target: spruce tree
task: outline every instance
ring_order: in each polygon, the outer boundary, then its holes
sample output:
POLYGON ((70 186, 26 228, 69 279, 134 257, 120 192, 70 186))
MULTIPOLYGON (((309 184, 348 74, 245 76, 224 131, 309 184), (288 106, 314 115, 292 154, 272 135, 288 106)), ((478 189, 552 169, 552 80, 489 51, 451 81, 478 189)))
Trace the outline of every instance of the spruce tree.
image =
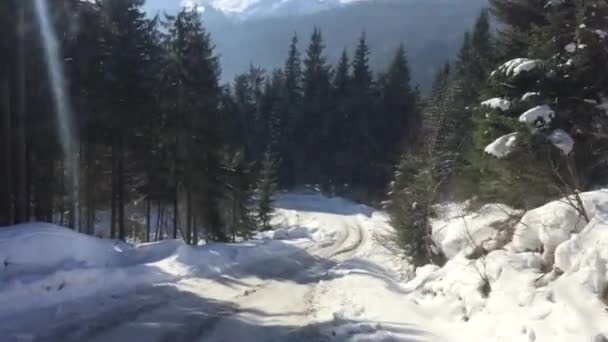
POLYGON ((352 128, 351 134, 345 146, 348 160, 348 166, 352 171, 352 175, 349 183, 355 186, 377 183, 378 178, 376 172, 376 158, 379 147, 378 143, 374 134, 374 129, 377 125, 378 118, 374 116, 373 109, 372 89, 373 83, 372 73, 369 65, 370 51, 366 39, 366 34, 362 33, 355 51, 352 64, 352 76, 351 80, 352 89, 348 120, 352 120, 350 124, 352 128))
POLYGON ((256 190, 257 194, 256 215, 257 220, 260 225, 262 230, 267 230, 271 229, 270 222, 274 210, 273 206, 274 200, 274 195, 277 190, 276 175, 277 162, 270 152, 266 152, 261 163, 261 168, 259 172, 258 179, 256 186, 256 190))
POLYGON ((351 86, 351 63, 346 49, 344 49, 337 65, 333 76, 331 94, 332 104, 332 109, 327 119, 327 127, 330 137, 329 143, 326 149, 328 157, 332 162, 332 170, 328 172, 328 176, 333 184, 340 186, 350 181, 348 177, 351 157, 347 149, 351 138, 350 134, 354 131, 354 124, 350 117, 350 101, 352 101, 351 86))
MULTIPOLYGON (((605 163, 595 162, 604 159, 605 150, 596 148, 605 142, 606 120, 600 105, 604 93, 606 68, 607 51, 602 37, 596 33, 606 28, 605 22, 597 19, 606 13, 608 5, 600 1, 580 2, 554 3, 530 15, 534 28, 527 35, 519 55, 510 56, 524 59, 503 60, 490 79, 488 97, 498 97, 509 104, 508 108, 495 109, 484 106, 478 112, 476 118, 476 145, 480 155, 485 147, 499 137, 517 132, 516 144, 508 152, 497 157, 505 159, 501 164, 487 154, 476 163, 484 181, 494 184, 494 194, 505 194, 514 205, 526 207, 538 205, 550 198, 584 190, 600 182, 601 174, 605 172, 605 163), (527 62, 531 67, 521 71, 513 67, 527 62), (545 117, 535 116, 535 110, 544 110, 545 117), (533 194, 522 197, 522 193, 533 194)), ((515 14, 519 7, 506 7, 504 1, 493 1, 493 8, 507 29, 499 35, 499 41, 512 39, 513 32, 525 26, 515 14)), ((518 4, 530 3, 521 0, 518 4)))
POLYGON ((296 167, 299 175, 297 179, 301 182, 308 183, 318 183, 324 178, 323 173, 327 170, 329 161, 318 154, 326 143, 329 135, 325 128, 327 117, 329 111, 330 69, 326 62, 324 51, 325 47, 321 31, 316 27, 313 31, 304 61, 303 82, 303 102, 300 119, 297 124, 296 139, 298 149, 294 151, 297 162, 296 167))
POLYGON ((382 110, 384 117, 383 124, 378 133, 383 139, 383 143, 385 147, 386 160, 394 163, 399 149, 403 143, 412 143, 416 140, 416 136, 420 122, 417 113, 417 99, 411 84, 411 74, 409 65, 404 46, 400 45, 396 52, 385 76, 381 91, 382 95, 382 110))
POLYGON ((222 141, 219 129, 221 125, 219 105, 222 91, 219 85, 219 62, 214 53, 210 37, 203 26, 199 11, 184 10, 175 17, 167 17, 168 30, 165 40, 168 58, 163 72, 165 80, 164 96, 171 100, 165 102, 168 119, 172 126, 173 132, 170 143, 173 150, 172 172, 174 212, 173 234, 176 238, 180 223, 178 218, 183 217, 181 224, 184 228, 185 238, 188 242, 196 240, 198 236, 194 222, 195 220, 208 228, 207 237, 217 240, 225 240, 226 236, 219 212, 218 204, 222 194, 220 178, 220 164, 222 141), (185 214, 178 213, 180 197, 185 197, 185 214))
POLYGON ((238 152, 232 155, 227 154, 223 162, 223 169, 224 175, 223 179, 225 187, 223 202, 223 218, 232 241, 235 242, 237 237, 244 238, 250 238, 255 226, 248 206, 251 198, 250 168, 245 160, 243 152, 238 152))

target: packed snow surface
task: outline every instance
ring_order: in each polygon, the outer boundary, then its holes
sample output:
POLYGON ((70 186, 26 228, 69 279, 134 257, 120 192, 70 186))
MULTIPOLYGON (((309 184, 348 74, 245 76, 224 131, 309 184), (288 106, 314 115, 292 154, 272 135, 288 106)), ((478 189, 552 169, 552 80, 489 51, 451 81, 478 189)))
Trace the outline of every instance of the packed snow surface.
POLYGON ((277 199, 277 209, 272 222, 274 230, 260 233, 252 240, 234 244, 210 243, 195 247, 173 240, 135 246, 87 236, 54 225, 32 224, 0 229, 0 259, 4 262, 0 272, 0 329, 3 341, 39 340, 142 341, 327 341, 335 339, 346 341, 443 341, 401 290, 401 283, 409 273, 409 265, 390 242, 391 229, 385 215, 369 207, 339 198, 328 198, 315 193, 282 193, 277 199))
POLYGON ((490 144, 484 149, 485 152, 498 158, 503 158, 509 155, 513 151, 516 146, 517 138, 517 133, 514 132, 500 137, 490 144))
POLYGON ((0 229, 0 331, 3 341, 62 340, 111 341, 434 341, 523 341, 602 341, 608 334, 608 314, 605 301, 608 255, 608 189, 579 194, 589 218, 588 223, 573 206, 575 197, 555 201, 525 213, 500 204, 489 204, 471 212, 468 204, 447 203, 433 207, 436 217, 431 221, 434 242, 449 259, 443 267, 428 265, 414 269, 391 240, 392 229, 385 213, 339 198, 328 198, 315 193, 286 193, 278 196, 272 231, 259 233, 253 240, 234 244, 211 243, 196 247, 172 240, 135 246, 86 236, 53 225, 31 224, 0 229))

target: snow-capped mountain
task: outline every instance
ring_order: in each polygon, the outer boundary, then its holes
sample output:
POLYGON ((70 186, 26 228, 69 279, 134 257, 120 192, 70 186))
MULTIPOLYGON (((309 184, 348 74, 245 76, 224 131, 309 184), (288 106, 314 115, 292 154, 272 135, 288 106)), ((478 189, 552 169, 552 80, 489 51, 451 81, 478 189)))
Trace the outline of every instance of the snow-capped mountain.
POLYGON ((260 18, 287 15, 301 15, 310 14, 343 6, 348 4, 366 0, 148 0, 147 7, 149 11, 171 11, 181 7, 192 7, 196 6, 200 11, 214 10, 235 18, 244 19, 260 18))

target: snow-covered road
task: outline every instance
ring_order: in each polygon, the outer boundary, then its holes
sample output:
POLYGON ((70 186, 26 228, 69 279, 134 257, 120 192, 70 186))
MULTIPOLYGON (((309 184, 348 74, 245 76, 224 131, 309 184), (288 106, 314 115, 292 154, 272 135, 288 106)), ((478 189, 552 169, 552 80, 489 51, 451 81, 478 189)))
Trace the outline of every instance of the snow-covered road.
MULTIPOLYGON (((0 331, 11 340, 140 341, 403 341, 439 340, 420 327, 421 318, 398 302, 403 296, 397 286, 399 261, 387 251, 383 254, 374 235, 384 228, 370 208, 340 199, 330 199, 314 194, 287 194, 281 196, 274 224, 279 229, 257 238, 270 242, 251 246, 250 251, 243 251, 247 244, 230 249, 222 245, 205 246, 206 252, 234 260, 229 266, 218 264, 218 272, 212 275, 207 271, 210 265, 191 267, 174 281, 161 282, 151 285, 142 283, 125 292, 111 289, 42 309, 26 310, 0 323, 0 331), (392 320, 387 301, 399 307, 392 320), (412 315, 411 320, 405 316, 409 311, 412 315)), ((175 273, 186 265, 197 264, 181 256, 160 259, 154 266, 175 273)))

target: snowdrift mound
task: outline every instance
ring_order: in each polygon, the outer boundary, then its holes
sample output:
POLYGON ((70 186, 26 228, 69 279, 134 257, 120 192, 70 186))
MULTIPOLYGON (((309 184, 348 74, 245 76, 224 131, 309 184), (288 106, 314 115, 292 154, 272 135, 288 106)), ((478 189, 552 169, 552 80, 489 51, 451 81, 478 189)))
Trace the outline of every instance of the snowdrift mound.
MULTIPOLYGON (((513 252, 534 251, 540 251, 542 249, 546 251, 555 251, 558 245, 570 239, 573 233, 580 233, 588 224, 576 208, 576 199, 573 197, 572 197, 551 202, 543 206, 528 212, 523 216, 521 222, 516 226, 513 238, 513 242, 508 246, 513 252)), ((608 212, 608 189, 601 190, 583 193, 580 196, 590 220, 592 220, 597 217, 600 222, 607 222, 608 212)))
POLYGON ((431 265, 419 268, 414 279, 404 285, 409 298, 441 322, 448 322, 444 327, 447 334, 456 330, 464 332, 454 337, 453 341, 604 341, 608 334, 608 191, 604 189, 580 194, 590 221, 586 221, 571 203, 571 199, 561 199, 527 212, 515 226, 512 242, 501 248, 488 248, 485 254, 471 256, 468 241, 483 245, 486 240, 496 236, 495 223, 500 223, 513 212, 494 205, 485 206, 478 212, 463 215, 459 214, 464 205, 446 204, 435 209, 444 215, 433 221, 433 238, 450 259, 442 268, 431 265), (468 239, 462 238, 465 229, 471 232, 464 234, 468 239))
POLYGON ((431 223, 433 228, 433 239, 447 257, 452 258, 463 251, 466 254, 471 253, 478 246, 482 247, 488 250, 493 250, 500 246, 508 238, 507 227, 507 222, 519 213, 519 212, 507 206, 498 204, 491 204, 483 206, 480 210, 472 213, 466 213, 465 205, 447 204, 434 206, 438 218, 433 219, 431 223))
POLYGON ((39 223, 29 223, 0 229, 0 260, 3 265, 0 277, 6 279, 13 276, 33 273, 38 274, 51 272, 57 269, 104 267, 116 266, 122 253, 131 249, 130 245, 120 242, 108 240, 104 240, 91 236, 80 234, 72 230, 51 224, 39 223))

